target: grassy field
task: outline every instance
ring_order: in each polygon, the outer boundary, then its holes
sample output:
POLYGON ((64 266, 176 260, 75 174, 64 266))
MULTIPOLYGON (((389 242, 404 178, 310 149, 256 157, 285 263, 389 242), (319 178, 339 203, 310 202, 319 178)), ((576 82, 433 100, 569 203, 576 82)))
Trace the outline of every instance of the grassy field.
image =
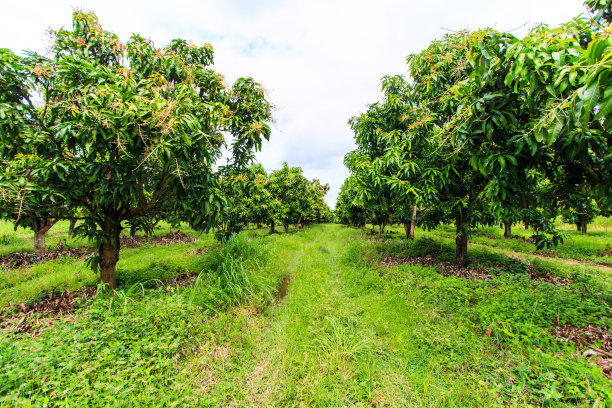
MULTIPOLYGON (((542 259, 521 239, 504 240, 497 228, 473 234, 470 249, 471 266, 490 270, 490 279, 469 279, 445 275, 437 265, 427 267, 386 261, 428 255, 441 265, 453 257, 451 228, 417 232, 417 241, 407 241, 398 233, 381 237, 338 225, 323 225, 284 234, 269 235, 266 230, 248 231, 221 247, 208 235, 197 235, 197 242, 164 246, 147 245, 122 250, 118 273, 122 286, 113 294, 100 295, 72 313, 50 319, 40 315, 39 332, 12 333, 10 324, 0 335, 0 406, 101 406, 322 407, 519 407, 612 406, 612 390, 599 365, 580 354, 590 347, 562 341, 555 333, 559 327, 609 329, 612 300, 609 270, 588 257, 573 258, 558 251, 542 259), (177 286, 167 279, 182 274, 199 274, 196 279, 177 286), (560 284, 530 278, 529 271, 564 281, 560 284)), ((26 302, 42 290, 55 286, 72 289, 97 282, 81 261, 62 259, 15 271, 2 271, 0 286, 4 303, 26 302)), ((612 237, 605 227, 571 243, 577 248, 598 248, 612 237)), ((18 232, 13 248, 27 248, 27 233, 18 232)), ((60 227, 48 242, 61 237, 60 227)), ((9 319, 20 320, 18 311, 9 319)))

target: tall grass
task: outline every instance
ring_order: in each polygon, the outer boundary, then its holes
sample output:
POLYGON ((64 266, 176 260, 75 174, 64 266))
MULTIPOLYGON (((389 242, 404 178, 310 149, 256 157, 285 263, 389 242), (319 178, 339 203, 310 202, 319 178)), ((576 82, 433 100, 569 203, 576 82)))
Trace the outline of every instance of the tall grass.
POLYGON ((242 304, 250 299, 257 298, 264 301, 272 299, 272 287, 266 283, 263 279, 252 273, 254 269, 258 268, 266 257, 266 251, 260 241, 250 241, 241 236, 235 236, 230 238, 222 248, 210 252, 203 260, 204 267, 194 284, 186 293, 192 303, 210 312, 218 312, 229 307, 242 304))

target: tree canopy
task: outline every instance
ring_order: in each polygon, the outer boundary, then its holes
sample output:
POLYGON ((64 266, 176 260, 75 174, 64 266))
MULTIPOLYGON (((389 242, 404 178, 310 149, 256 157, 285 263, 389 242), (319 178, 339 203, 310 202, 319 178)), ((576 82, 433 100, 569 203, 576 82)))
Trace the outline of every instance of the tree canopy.
POLYGON ((351 209, 363 208, 372 214, 371 220, 382 227, 392 215, 406 222, 411 206, 418 206, 419 224, 432 228, 442 222, 455 222, 456 228, 457 263, 464 265, 467 261, 467 236, 476 225, 504 222, 508 233, 510 224, 523 217, 534 228, 539 249, 558 244, 562 239, 549 220, 558 214, 560 202, 576 201, 576 189, 588 193, 587 202, 593 199, 603 213, 608 213, 612 196, 612 145, 610 135, 610 118, 612 90, 610 59, 612 55, 609 31, 604 23, 610 19, 608 2, 589 1, 592 18, 580 17, 557 28, 538 26, 522 39, 490 29, 447 34, 421 52, 408 56, 408 76, 387 76, 382 79, 383 99, 369 106, 368 111, 348 121, 354 131, 357 148, 345 156, 345 163, 351 172, 350 182, 345 184, 341 193, 341 214, 350 221, 351 209))
POLYGON ((213 47, 207 43, 199 47, 179 38, 161 49, 140 35, 133 35, 127 43, 122 43, 115 34, 103 30, 94 14, 76 11, 73 17, 73 29, 53 31, 54 41, 50 57, 29 53, 19 56, 6 49, 0 49, 0 131, 3 167, 8 170, 0 179, 4 195, 3 206, 14 208, 16 201, 37 191, 51 213, 82 208, 84 221, 75 231, 91 239, 100 250, 93 266, 100 265, 102 280, 110 287, 114 287, 115 267, 119 252, 119 234, 124 227, 144 216, 162 211, 171 211, 198 229, 207 229, 217 224, 226 202, 218 183, 213 167, 221 156, 223 148, 229 145, 231 154, 230 166, 241 167, 249 163, 265 138, 269 138, 272 105, 265 99, 263 88, 251 78, 240 78, 231 87, 225 84, 222 75, 209 68, 213 61, 213 47), (28 166, 14 166, 15 161, 22 161, 28 160, 28 166))

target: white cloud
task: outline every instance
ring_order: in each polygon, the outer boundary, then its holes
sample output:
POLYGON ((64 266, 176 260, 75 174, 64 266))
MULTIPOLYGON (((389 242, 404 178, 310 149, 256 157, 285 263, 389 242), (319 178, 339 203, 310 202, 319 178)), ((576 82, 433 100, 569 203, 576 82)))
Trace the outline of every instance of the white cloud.
POLYGON ((347 124, 348 119, 364 111, 367 105, 379 99, 380 78, 385 74, 405 73, 405 57, 426 47, 429 42, 450 30, 473 29, 487 27, 508 30, 525 25, 514 34, 523 36, 537 21, 554 25, 567 21, 585 10, 579 0, 518 0, 507 2, 486 0, 380 1, 334 0, 225 0, 156 2, 138 1, 32 1, 4 3, 0 28, 1 46, 16 51, 27 49, 44 51, 45 29, 50 28, 69 27, 73 6, 96 12, 103 27, 127 39, 131 33, 138 33, 162 45, 174 38, 183 38, 196 43, 210 42, 215 48, 215 68, 231 81, 240 76, 252 76, 268 90, 270 100, 278 107, 271 140, 257 157, 268 170, 279 168, 283 161, 302 167, 309 178, 318 178, 332 186, 327 201, 333 206, 340 186, 347 172, 342 163, 343 155, 354 147, 352 134, 347 124))

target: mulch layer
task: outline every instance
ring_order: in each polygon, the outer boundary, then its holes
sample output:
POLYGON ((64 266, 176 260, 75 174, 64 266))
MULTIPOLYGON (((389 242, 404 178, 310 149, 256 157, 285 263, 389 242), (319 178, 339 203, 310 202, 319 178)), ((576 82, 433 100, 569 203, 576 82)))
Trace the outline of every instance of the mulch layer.
POLYGON ((0 313, 0 329, 9 331, 16 334, 21 333, 27 333, 32 337, 38 336, 43 330, 52 326, 54 322, 63 317, 67 317, 70 320, 74 320, 74 315, 75 310, 88 304, 97 292, 96 286, 85 286, 75 291, 70 291, 48 290, 43 292, 30 302, 9 306, 0 313))
POLYGON ((54 249, 45 251, 44 253, 28 252, 18 252, 0 256, 0 267, 3 269, 15 269, 23 267, 28 267, 36 264, 50 261, 61 258, 73 258, 86 259, 95 255, 86 247, 80 247, 64 249, 63 247, 57 247, 54 249))
MULTIPOLYGON (((15 269, 23 267, 28 267, 37 264, 50 261, 61 258, 69 258, 86 259, 95 256, 95 253, 88 247, 65 248, 64 240, 59 242, 55 249, 48 250, 43 253, 27 252, 18 252, 0 256, 0 268, 5 269, 15 269)), ((176 231, 168 234, 147 238, 143 236, 135 236, 133 237, 121 236, 121 248, 134 248, 145 244, 156 245, 169 245, 179 243, 195 242, 197 239, 180 231, 176 231)))
POLYGON ((135 248, 146 244, 157 245, 168 245, 182 243, 187 243, 197 241, 197 239, 180 231, 176 231, 168 234, 150 237, 138 236, 131 237, 123 236, 121 238, 121 248, 135 248))
POLYGON ((591 365, 596 365, 600 367, 603 375, 612 380, 612 333, 608 327, 589 326, 585 328, 576 328, 566 325, 553 328, 552 333, 558 340, 566 343, 571 342, 583 349, 582 355, 588 358, 591 365))
MULTIPOLYGON (((436 267, 443 276, 456 276, 462 278, 466 278, 486 280, 490 280, 492 276, 498 274, 498 269, 503 269, 504 265, 490 265, 484 266, 480 265, 475 268, 470 266, 465 267, 461 267, 452 262, 444 262, 436 260, 432 256, 428 255, 424 257, 409 257, 401 258, 388 256, 382 259, 381 263, 386 266, 391 267, 398 265, 416 265, 428 267, 436 267)), ((569 278, 552 277, 534 268, 529 268, 528 273, 531 280, 540 281, 544 281, 556 285, 569 285, 569 278)))
POLYGON ((195 273, 183 273, 178 275, 174 277, 170 280, 164 283, 166 286, 177 287, 181 287, 179 288, 191 286, 198 278, 201 273, 197 272, 195 273))
MULTIPOLYGON (((521 240, 526 243, 531 244, 535 244, 536 240, 532 237, 525 237, 514 234, 507 238, 503 237, 503 239, 514 239, 521 240)), ((502 239, 501 237, 497 235, 487 234, 476 234, 476 236, 482 236, 490 239, 497 240, 502 239)))
POLYGON ((597 256, 601 257, 608 256, 612 256, 612 246, 611 248, 610 244, 606 244, 606 248, 602 250, 598 250, 597 252, 597 256))
MULTIPOLYGON (((29 302, 8 306, 0 310, 0 330, 5 330, 15 334, 26 333, 32 337, 38 336, 45 329, 52 326, 54 322, 61 319, 74 321, 74 314, 77 309, 90 303, 97 292, 96 286, 86 286, 74 291, 51 289, 42 292, 29 302)), ((88 247, 64 248, 65 243, 61 240, 56 248, 41 254, 30 252, 21 252, 0 256, 0 267, 7 269, 12 269, 29 266, 61 258, 75 258, 86 259, 95 255, 88 247)), ((134 248, 145 244, 158 245, 169 245, 179 243, 193 242, 197 239, 177 230, 168 234, 146 238, 142 236, 128 237, 121 237, 121 248, 134 248)), ((197 278, 199 274, 184 273, 176 276, 164 284, 169 286, 184 287, 191 285, 197 278)), ((203 254, 205 250, 196 249, 195 254, 203 254)))

